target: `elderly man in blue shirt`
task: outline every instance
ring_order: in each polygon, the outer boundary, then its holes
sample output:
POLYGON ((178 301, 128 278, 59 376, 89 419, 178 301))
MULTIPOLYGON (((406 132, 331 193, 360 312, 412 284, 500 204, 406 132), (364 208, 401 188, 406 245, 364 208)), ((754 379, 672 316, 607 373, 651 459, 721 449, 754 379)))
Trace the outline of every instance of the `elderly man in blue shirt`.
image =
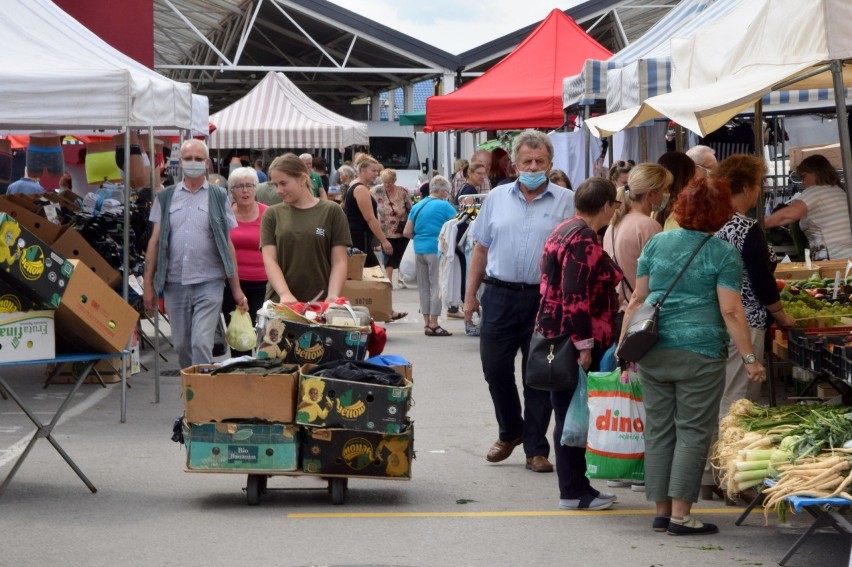
POLYGON ((485 457, 488 462, 496 463, 508 458, 516 446, 523 444, 527 469, 537 472, 553 472, 553 466, 548 459, 550 450, 547 434, 552 409, 549 392, 527 388, 523 370, 523 411, 515 377, 515 359, 520 349, 524 369, 540 299, 539 288, 541 277, 539 264, 546 239, 559 223, 574 215, 573 192, 549 182, 547 176, 553 161, 553 146, 546 134, 533 130, 525 130, 513 142, 513 161, 519 173, 518 181, 492 188, 471 230, 476 243, 472 254, 464 305, 465 319, 469 321, 481 306, 477 294, 481 284, 485 284, 481 299, 482 310, 480 348, 483 371, 493 402, 500 435, 485 457))

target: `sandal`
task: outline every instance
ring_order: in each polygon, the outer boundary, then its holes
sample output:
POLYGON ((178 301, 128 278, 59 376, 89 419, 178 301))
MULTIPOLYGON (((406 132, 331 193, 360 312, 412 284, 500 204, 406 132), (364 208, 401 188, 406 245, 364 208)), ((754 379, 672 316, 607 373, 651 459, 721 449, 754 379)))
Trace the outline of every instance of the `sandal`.
POLYGON ((392 321, 397 321, 407 316, 409 314, 406 312, 393 312, 392 315, 392 321))
POLYGON ((436 336, 443 337, 452 336, 452 333, 449 332, 441 326, 429 327, 427 325, 425 333, 428 336, 436 336))

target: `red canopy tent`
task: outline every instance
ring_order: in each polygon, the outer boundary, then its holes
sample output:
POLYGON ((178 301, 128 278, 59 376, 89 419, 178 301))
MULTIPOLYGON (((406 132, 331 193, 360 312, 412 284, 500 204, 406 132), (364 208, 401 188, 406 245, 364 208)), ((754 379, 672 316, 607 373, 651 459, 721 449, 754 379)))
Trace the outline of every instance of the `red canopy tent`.
POLYGON ((560 10, 554 9, 529 36, 508 55, 481 76, 451 93, 428 98, 426 102, 426 133, 448 130, 503 130, 535 127, 554 128, 561 126, 564 121, 562 102, 563 78, 580 73, 586 59, 607 60, 612 54, 588 35, 569 17, 560 10))

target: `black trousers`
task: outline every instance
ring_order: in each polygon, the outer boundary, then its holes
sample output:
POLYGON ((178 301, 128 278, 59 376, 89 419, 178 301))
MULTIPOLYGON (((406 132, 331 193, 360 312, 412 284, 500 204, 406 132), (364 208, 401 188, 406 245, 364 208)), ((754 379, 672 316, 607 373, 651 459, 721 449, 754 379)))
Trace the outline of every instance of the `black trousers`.
MULTIPOLYGON (((578 499, 589 491, 591 486, 589 480, 585 474, 586 469, 585 448, 562 446, 561 440, 566 414, 575 390, 567 390, 550 392, 551 401, 554 413, 554 424, 553 435, 555 462, 560 495, 560 499, 578 499)), ((605 350, 596 344, 592 351, 592 363, 588 371, 598 371, 605 350)))
POLYGON ((552 408, 549 392, 526 387, 525 369, 529 346, 541 297, 536 289, 517 291, 486 284, 481 300, 482 312, 480 351, 484 375, 492 398, 499 429, 499 439, 507 441, 523 437, 524 451, 527 457, 538 456, 549 456, 550 448, 547 434, 552 408), (519 349, 522 355, 523 410, 516 382, 515 361, 519 349))

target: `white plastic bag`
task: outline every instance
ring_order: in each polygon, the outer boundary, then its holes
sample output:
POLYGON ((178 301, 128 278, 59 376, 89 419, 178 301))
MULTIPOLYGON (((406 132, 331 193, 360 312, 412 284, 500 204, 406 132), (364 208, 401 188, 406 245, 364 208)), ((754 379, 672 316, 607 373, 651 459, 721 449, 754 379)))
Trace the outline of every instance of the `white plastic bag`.
POLYGON ((400 262, 399 271, 399 276, 401 280, 407 283, 412 283, 416 281, 416 263, 413 240, 412 238, 408 243, 400 262))
POLYGON ((248 312, 243 312, 236 308, 230 315, 230 321, 227 328, 225 339, 228 345, 235 350, 240 351, 250 351, 256 346, 257 336, 252 324, 251 318, 248 312))

